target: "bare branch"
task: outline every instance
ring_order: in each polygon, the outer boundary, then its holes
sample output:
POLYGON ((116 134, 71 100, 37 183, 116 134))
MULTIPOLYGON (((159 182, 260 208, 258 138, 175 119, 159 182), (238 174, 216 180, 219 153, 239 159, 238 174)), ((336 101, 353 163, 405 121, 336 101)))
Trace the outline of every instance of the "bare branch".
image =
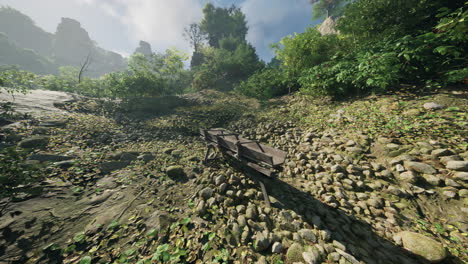
POLYGON ((82 76, 87 70, 92 61, 91 55, 91 51, 90 51, 87 56, 84 62, 84 63, 81 64, 81 66, 78 77, 78 83, 81 83, 82 76))

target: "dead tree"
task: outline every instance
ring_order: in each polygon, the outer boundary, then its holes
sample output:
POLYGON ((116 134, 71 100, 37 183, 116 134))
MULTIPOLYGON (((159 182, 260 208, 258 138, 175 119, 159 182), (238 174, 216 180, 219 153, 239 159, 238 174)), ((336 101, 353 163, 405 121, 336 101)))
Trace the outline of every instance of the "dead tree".
POLYGON ((91 52, 89 52, 85 60, 81 65, 81 66, 78 77, 78 83, 81 83, 81 80, 83 75, 87 70, 89 66, 92 62, 91 52))

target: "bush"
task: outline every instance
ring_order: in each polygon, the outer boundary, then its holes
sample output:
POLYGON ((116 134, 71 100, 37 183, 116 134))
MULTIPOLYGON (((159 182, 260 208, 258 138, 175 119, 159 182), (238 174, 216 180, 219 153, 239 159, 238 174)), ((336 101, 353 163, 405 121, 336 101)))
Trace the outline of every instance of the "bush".
MULTIPOLYGON (((407 83, 415 85, 435 84, 439 87, 443 84, 464 82, 467 77, 467 40, 465 36, 468 22, 467 12, 463 7, 453 11, 447 8, 441 8, 437 16, 439 20, 431 30, 397 36, 388 32, 385 37, 379 34, 380 40, 367 40, 363 39, 357 44, 351 45, 355 35, 343 35, 333 41, 342 42, 333 47, 343 47, 339 51, 335 50, 332 56, 325 56, 313 55, 312 51, 318 52, 326 40, 316 35, 311 38, 316 41, 309 41, 304 35, 289 39, 283 50, 279 50, 278 54, 283 60, 282 68, 288 73, 298 74, 298 82, 303 92, 314 95, 330 95, 336 97, 355 95, 372 92, 383 92, 400 83, 407 83), (307 43, 318 46, 309 47, 307 43), (301 56, 308 59, 301 60, 301 56)), ((362 0, 354 2, 358 4, 367 3, 367 0, 362 0)))
POLYGON ((265 100, 277 96, 286 94, 288 91, 285 81, 284 73, 278 69, 265 68, 256 72, 247 80, 242 82, 237 86, 235 90, 240 93, 247 96, 256 98, 261 100, 265 100))
POLYGON ((233 90, 236 85, 245 80, 253 73, 264 66, 259 60, 254 48, 245 41, 231 37, 220 41, 220 48, 206 47, 201 50, 203 57, 203 63, 194 69, 194 78, 192 82, 192 88, 196 91, 208 89, 214 89, 220 91, 228 91, 233 90))
POLYGON ((302 72, 327 61, 340 50, 346 49, 347 43, 335 35, 330 35, 322 36, 316 28, 308 28, 306 32, 287 37, 282 39, 279 44, 273 45, 277 53, 277 57, 282 63, 281 67, 288 79, 294 82, 289 85, 292 87, 297 86, 296 80, 301 76, 302 72))

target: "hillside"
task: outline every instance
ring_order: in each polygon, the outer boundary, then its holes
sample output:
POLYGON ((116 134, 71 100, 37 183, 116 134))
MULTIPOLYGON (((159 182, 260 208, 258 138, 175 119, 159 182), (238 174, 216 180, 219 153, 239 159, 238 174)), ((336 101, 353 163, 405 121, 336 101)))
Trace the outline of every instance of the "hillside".
POLYGON ((57 74, 59 66, 71 66, 80 67, 88 55, 92 57, 92 62, 86 74, 91 77, 98 77, 108 73, 123 70, 126 66, 126 61, 120 54, 100 48, 89 36, 85 29, 83 29, 78 21, 68 18, 63 18, 57 27, 57 31, 53 34, 45 31, 36 25, 32 19, 18 11, 8 7, 0 7, 0 32, 3 33, 0 45, 0 55, 2 58, 0 65, 18 65, 22 69, 41 74, 57 74))
MULTIPOLYGON (((366 97, 349 102, 328 103, 301 96, 283 97, 262 106, 255 100, 211 91, 185 96, 176 104, 185 105, 163 115, 150 116, 147 108, 144 120, 124 113, 111 106, 87 99, 54 104, 71 112, 64 115, 54 111, 44 116, 2 127, 2 148, 12 145, 31 148, 25 152, 20 152, 9 170, 28 168, 39 181, 35 184, 18 189, 11 200, 2 200, 0 261, 10 260, 14 263, 91 263, 111 262, 120 263, 153 263, 163 259, 174 263, 199 261, 206 263, 241 261, 248 263, 414 263, 424 263, 424 258, 432 262, 461 263, 468 260, 464 246, 466 242, 467 126, 467 92, 458 90, 443 90, 439 92, 415 97, 411 94, 366 97), (258 186, 250 178, 251 173, 234 162, 222 157, 205 166, 201 162, 205 149, 204 143, 197 135, 198 128, 224 127, 288 152, 286 164, 276 179, 266 181, 272 203, 271 209, 266 206, 258 186), (424 257, 419 258, 403 248, 424 257)), ((3 156, 1 162, 8 162, 12 158, 3 156)))

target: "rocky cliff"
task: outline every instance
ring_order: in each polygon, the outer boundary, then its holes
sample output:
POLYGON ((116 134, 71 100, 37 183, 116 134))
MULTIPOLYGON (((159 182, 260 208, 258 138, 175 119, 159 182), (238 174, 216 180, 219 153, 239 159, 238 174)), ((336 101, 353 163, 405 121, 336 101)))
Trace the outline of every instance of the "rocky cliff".
POLYGON ((18 11, 8 7, 0 7, 0 33, 4 32, 0 40, 0 65, 18 65, 20 68, 41 74, 53 74, 58 72, 58 67, 63 66, 71 66, 80 67, 88 55, 90 55, 91 63, 86 74, 92 77, 97 77, 110 72, 122 70, 126 68, 126 61, 120 54, 100 48, 91 38, 88 33, 77 20, 63 17, 54 34, 48 33, 36 25, 32 19, 18 11))

